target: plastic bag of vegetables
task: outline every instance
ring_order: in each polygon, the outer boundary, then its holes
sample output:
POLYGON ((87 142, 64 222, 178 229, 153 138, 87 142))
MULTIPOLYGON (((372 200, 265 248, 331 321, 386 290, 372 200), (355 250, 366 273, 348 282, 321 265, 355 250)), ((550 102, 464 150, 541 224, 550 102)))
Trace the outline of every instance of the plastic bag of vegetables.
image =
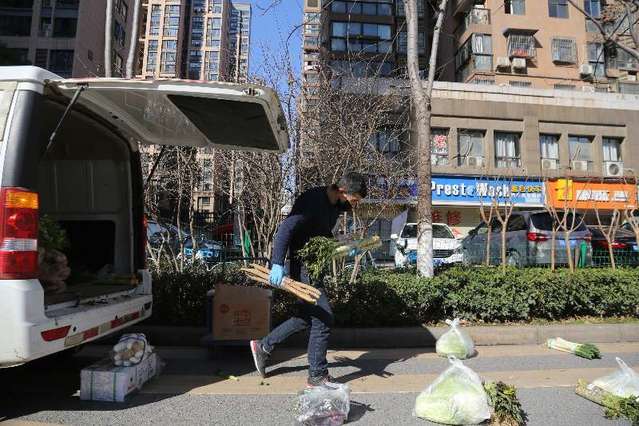
POLYGON ((144 359, 153 352, 153 348, 148 344, 145 334, 126 334, 122 335, 117 344, 113 348, 111 352, 111 358, 116 366, 130 366, 139 364, 144 359))
POLYGON ((459 360, 452 356, 448 358, 451 365, 425 390, 417 397, 415 405, 415 416, 431 421, 444 424, 455 425, 479 424, 491 417, 487 394, 478 375, 459 360))
POLYGON ((306 389, 298 394, 298 403, 297 407, 298 415, 297 419, 298 423, 307 426, 340 426, 347 420, 350 409, 350 387, 346 384, 335 384, 323 386, 317 386, 306 389))
POLYGON ((606 376, 600 378, 593 381, 589 388, 598 387, 618 397, 625 398, 632 396, 639 397, 639 374, 627 365, 624 361, 617 357, 616 360, 619 366, 618 370, 606 376))
POLYGON ((450 325, 451 328, 438 339, 436 343, 436 352, 441 356, 454 356, 459 359, 465 359, 475 355, 475 347, 473 342, 469 335, 460 328, 460 320, 457 318, 453 320, 446 320, 446 324, 450 325))

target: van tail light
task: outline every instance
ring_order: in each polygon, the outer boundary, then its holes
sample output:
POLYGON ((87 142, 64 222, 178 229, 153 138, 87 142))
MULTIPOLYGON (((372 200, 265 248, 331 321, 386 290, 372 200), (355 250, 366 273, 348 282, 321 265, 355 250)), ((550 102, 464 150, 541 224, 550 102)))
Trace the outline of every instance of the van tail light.
POLYGON ((547 241, 549 237, 545 235, 540 233, 532 232, 528 232, 527 235, 527 239, 532 242, 540 242, 547 241))
POLYGON ((4 280, 17 279, 32 279, 38 277, 38 224, 39 220, 38 205, 38 194, 22 188, 7 187, 0 189, 0 279, 4 280))

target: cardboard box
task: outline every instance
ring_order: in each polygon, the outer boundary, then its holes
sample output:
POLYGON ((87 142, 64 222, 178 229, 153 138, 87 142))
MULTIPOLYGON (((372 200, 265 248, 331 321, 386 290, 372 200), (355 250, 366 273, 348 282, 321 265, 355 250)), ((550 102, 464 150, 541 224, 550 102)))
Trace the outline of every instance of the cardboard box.
POLYGON ((113 362, 110 358, 102 360, 86 368, 81 371, 81 385, 80 398, 83 400, 124 402, 126 396, 142 387, 144 383, 158 374, 159 365, 159 357, 154 352, 135 366, 121 367, 114 366, 113 362))
POLYGON ((250 340, 264 337, 270 332, 271 322, 271 303, 272 291, 255 287, 248 287, 217 284, 213 298, 212 331, 214 340, 250 340))

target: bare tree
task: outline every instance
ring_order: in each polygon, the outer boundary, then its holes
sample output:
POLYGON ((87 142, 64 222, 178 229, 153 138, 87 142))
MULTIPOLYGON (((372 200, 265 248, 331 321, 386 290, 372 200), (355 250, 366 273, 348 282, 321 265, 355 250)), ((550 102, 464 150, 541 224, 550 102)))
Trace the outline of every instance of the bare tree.
POLYGON ((637 28, 639 5, 639 0, 608 0, 604 5, 603 10, 600 16, 594 16, 583 8, 579 3, 574 0, 567 0, 571 5, 588 19, 598 30, 605 45, 620 49, 639 61, 639 34, 637 28))
POLYGON ((413 129, 417 136, 417 177, 419 190, 417 211, 418 219, 418 245, 417 268, 420 274, 429 277, 433 275, 432 207, 431 180, 432 176, 431 167, 431 148, 432 92, 435 78, 440 35, 449 0, 440 0, 436 11, 437 15, 431 47, 427 82, 425 88, 420 77, 418 41, 418 13, 417 0, 404 0, 406 12, 407 28, 407 62, 413 118, 413 129))
POLYGON ((558 227, 558 214, 555 206, 553 202, 553 199, 548 179, 544 179, 544 183, 543 185, 545 189, 544 199, 545 201, 544 208, 551 218, 551 257, 550 262, 551 270, 554 271, 556 267, 556 246, 558 227))
MULTIPOLYGON (((496 180, 500 184, 497 189, 493 198, 496 204, 495 217, 501 226, 500 233, 501 249, 500 253, 501 257, 501 266, 503 272, 507 265, 507 243, 506 234, 508 225, 515 205, 512 196, 511 191, 513 180, 512 178, 501 177, 496 180)), ((514 266, 521 266, 519 265, 511 265, 514 266)))
POLYGON ((612 212, 612 215, 608 224, 605 224, 601 217, 599 208, 597 203, 595 201, 593 208, 597 222, 597 229, 601 232, 605 239, 607 244, 607 249, 610 262, 612 269, 616 269, 616 264, 614 254, 614 243, 616 235, 620 225, 620 220, 621 214, 619 210, 615 208, 612 212))
POLYGON ((113 0, 106 0, 105 22, 104 53, 105 75, 108 78, 112 77, 112 48, 113 26, 113 0))

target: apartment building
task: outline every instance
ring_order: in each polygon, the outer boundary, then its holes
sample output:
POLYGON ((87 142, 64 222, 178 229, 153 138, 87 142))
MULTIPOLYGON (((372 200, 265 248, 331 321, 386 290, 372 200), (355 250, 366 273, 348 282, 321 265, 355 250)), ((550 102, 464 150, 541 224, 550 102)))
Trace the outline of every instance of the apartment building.
POLYGON ((141 47, 141 62, 138 76, 145 78, 183 78, 208 81, 246 81, 248 74, 251 8, 250 4, 233 3, 228 0, 150 0, 144 7, 141 47))
MULTIPOLYGON (((104 57, 106 6, 106 0, 8 0, 0 3, 0 43, 13 50, 14 56, 19 64, 32 64, 49 70, 64 77, 104 76, 104 57)), ((124 76, 131 34, 132 0, 114 0, 112 39, 112 64, 114 76, 124 76)))
MULTIPOLYGON (((445 25, 444 31, 455 36, 451 38, 444 37, 441 52, 442 63, 447 64, 442 76, 442 80, 523 87, 606 92, 639 93, 639 86, 635 85, 639 62, 620 49, 610 50, 606 49, 596 26, 565 0, 459 0, 454 2, 445 25)), ((603 0, 578 0, 584 9, 594 17, 601 17, 603 0)))
MULTIPOLYGON (((359 77, 373 77, 377 78, 394 77, 405 74, 405 57, 407 45, 405 13, 403 1, 389 0, 370 0, 330 1, 323 6, 321 0, 305 0, 304 5, 303 40, 303 64, 302 71, 305 94, 301 107, 311 109, 315 103, 314 97, 320 84, 320 78, 359 77)), ((427 64, 428 29, 432 18, 425 0, 419 0, 418 5, 418 39, 421 68, 427 64)))

